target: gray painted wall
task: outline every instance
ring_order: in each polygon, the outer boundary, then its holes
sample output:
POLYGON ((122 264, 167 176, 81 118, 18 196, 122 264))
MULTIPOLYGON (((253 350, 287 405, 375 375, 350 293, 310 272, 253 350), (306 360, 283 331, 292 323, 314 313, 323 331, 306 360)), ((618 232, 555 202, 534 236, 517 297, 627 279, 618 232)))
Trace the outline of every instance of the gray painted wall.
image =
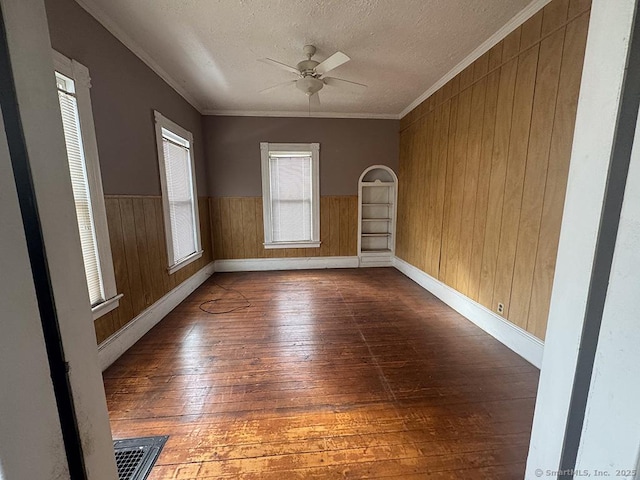
POLYGON ((198 195, 207 195, 206 168, 202 138, 202 117, 197 111, 98 22, 73 0, 45 0, 52 47, 56 50, 88 67, 92 81, 91 95, 104 190, 105 194, 160 195, 160 188, 153 118, 154 108, 194 134, 198 195))
POLYGON ((356 195, 359 176, 366 167, 375 164, 384 164, 398 171, 399 121, 393 120, 314 118, 236 117, 214 116, 204 116, 205 151, 207 155, 208 185, 210 196, 261 196, 260 142, 289 143, 320 142, 320 186, 322 195, 356 195))
POLYGON ((198 195, 239 196, 261 196, 259 143, 263 141, 289 143, 321 142, 321 195, 357 195, 357 179, 365 167, 375 164, 385 164, 396 170, 398 166, 399 122, 395 120, 203 116, 73 0, 45 0, 52 46, 61 53, 82 63, 89 68, 92 81, 91 95, 104 190, 106 194, 160 195, 160 188, 152 110, 157 110, 194 134, 198 195))

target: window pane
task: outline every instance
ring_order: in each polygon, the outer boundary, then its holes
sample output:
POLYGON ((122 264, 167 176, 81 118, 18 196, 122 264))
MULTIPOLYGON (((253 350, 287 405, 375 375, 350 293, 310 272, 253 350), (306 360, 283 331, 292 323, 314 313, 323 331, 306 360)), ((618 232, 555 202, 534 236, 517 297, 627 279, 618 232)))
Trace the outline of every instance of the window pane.
POLYGON ((173 264, 177 263, 184 258, 196 252, 195 208, 193 194, 190 154, 188 147, 178 144, 164 136, 163 143, 170 220, 173 250, 173 264))
POLYGON ((96 238, 91 201, 91 196, 88 183, 76 99, 72 93, 66 93, 70 90, 69 84, 72 80, 58 75, 58 87, 66 86, 65 91, 59 87, 58 92, 71 179, 84 263, 85 271, 91 304, 94 305, 104 301, 104 289, 100 269, 96 238), (60 79, 64 80, 63 84, 60 79))
POLYGON ((271 192, 272 230, 273 241, 278 242, 312 241, 313 230, 312 199, 312 183, 311 179, 312 161, 311 156, 299 157, 291 157, 271 156, 269 160, 270 188, 271 192))

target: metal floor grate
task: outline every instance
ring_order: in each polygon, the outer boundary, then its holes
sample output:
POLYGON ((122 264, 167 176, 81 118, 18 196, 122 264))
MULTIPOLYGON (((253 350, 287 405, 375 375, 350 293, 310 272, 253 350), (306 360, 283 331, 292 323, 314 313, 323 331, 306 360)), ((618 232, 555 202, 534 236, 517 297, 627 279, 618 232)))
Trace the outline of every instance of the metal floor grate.
POLYGON ((145 480, 149 474, 169 436, 156 436, 154 437, 148 437, 119 440, 114 440, 114 447, 119 480, 145 480))

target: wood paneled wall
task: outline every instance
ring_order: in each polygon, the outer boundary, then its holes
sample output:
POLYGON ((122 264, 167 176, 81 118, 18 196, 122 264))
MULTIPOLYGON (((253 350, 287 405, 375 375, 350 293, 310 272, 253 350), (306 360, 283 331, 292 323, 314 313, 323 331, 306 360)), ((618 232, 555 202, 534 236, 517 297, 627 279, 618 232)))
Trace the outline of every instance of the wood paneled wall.
POLYGON ((357 255, 357 196, 322 196, 320 204, 321 247, 317 248, 267 249, 263 247, 264 235, 262 197, 229 197, 211 198, 212 232, 216 259, 235 259, 289 257, 352 256, 357 255))
POLYGON ((397 255, 472 299, 497 312, 498 303, 504 304, 504 317, 540 338, 544 338, 554 272, 589 17, 590 2, 586 0, 554 0, 401 120, 397 255))
POLYGON ((167 272, 167 259, 162 202, 160 196, 106 196, 105 200, 110 239, 114 264, 117 292, 125 295, 120 299, 119 307, 96 320, 95 325, 97 342, 100 343, 124 326, 141 312, 213 260, 210 220, 209 198, 202 198, 198 200, 203 256, 171 275, 167 272))

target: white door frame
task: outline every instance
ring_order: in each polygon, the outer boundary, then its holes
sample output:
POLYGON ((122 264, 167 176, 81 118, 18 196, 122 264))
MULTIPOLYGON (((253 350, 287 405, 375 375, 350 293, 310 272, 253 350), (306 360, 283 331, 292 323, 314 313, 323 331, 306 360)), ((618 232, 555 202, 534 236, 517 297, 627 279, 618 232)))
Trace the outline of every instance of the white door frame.
MULTIPOLYGON (((59 413, 57 426, 63 433, 66 455, 60 459, 59 436, 50 437, 55 448, 33 446, 49 439, 33 425, 40 424, 40 412, 33 410, 37 398, 31 398, 21 404, 0 404, 2 418, 20 418, 25 422, 14 430, 27 443, 34 442, 10 459, 0 457, 1 462, 40 463, 26 454, 32 450, 37 458, 48 453, 48 472, 36 475, 20 473, 5 479, 24 478, 86 478, 92 480, 117 479, 112 440, 90 306, 86 292, 86 282, 55 83, 48 27, 43 0, 0 0, 0 5, 7 43, 2 42, 2 108, 4 123, 4 141, 8 144, 14 179, 14 190, 20 200, 21 225, 28 226, 13 233, 27 241, 32 282, 38 301, 40 330, 31 332, 33 343, 44 338, 47 348, 50 379, 46 381, 39 377, 14 379, 18 382, 4 386, 6 390, 22 390, 23 385, 42 389, 46 393, 40 401, 46 419, 51 423, 50 415, 53 408, 59 413), (56 392, 56 401, 51 405, 51 388, 56 392), (66 461, 79 450, 80 459, 66 461), (51 339, 57 335, 57 345, 51 339)), ((32 306, 25 304, 33 299, 34 289, 24 285, 31 298, 25 298, 24 309, 17 312, 15 319, 24 323, 24 328, 33 328, 32 306)), ((6 360, 17 372, 28 371, 27 363, 21 362, 20 352, 11 349, 5 353, 14 355, 6 360)), ((3 228, 2 257, 14 252, 3 228)), ((25 274, 24 255, 18 268, 16 274, 25 274)), ((33 356, 42 360, 41 341, 33 356)), ((18 237, 15 248, 22 248, 18 237)), ((6 167, 6 153, 1 168, 6 167)), ((7 214, 15 217, 16 211, 7 214)))
MULTIPOLYGON (((630 147, 627 130, 635 128, 635 120, 624 119, 626 110, 637 110, 637 100, 629 103, 628 64, 636 5, 635 0, 594 0, 592 4, 568 181, 545 345, 526 472, 526 479, 574 477, 560 475, 558 471, 575 468, 587 399, 601 326, 602 311, 605 302, 620 212, 621 195, 626 181, 629 153, 620 147, 630 147)), ((611 444, 601 443, 603 449, 613 448, 611 444)))

